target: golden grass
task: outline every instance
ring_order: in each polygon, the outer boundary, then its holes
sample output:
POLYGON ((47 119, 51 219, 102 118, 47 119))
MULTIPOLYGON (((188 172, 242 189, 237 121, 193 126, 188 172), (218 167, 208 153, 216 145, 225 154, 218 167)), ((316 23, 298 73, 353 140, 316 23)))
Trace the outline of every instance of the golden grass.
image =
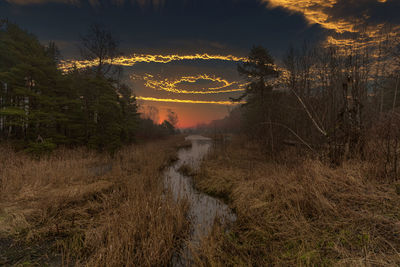
POLYGON ((237 214, 238 219, 228 233, 217 225, 210 236, 205 239, 196 253, 196 263, 200 266, 329 266, 333 265, 346 266, 400 266, 400 197, 396 192, 396 184, 380 184, 375 180, 367 179, 370 163, 346 162, 341 168, 333 169, 316 160, 306 159, 286 164, 268 163, 256 149, 247 147, 241 143, 236 142, 227 147, 224 151, 215 150, 205 161, 200 172, 196 177, 196 186, 203 191, 225 198, 237 214))
POLYGON ((188 222, 186 218, 187 203, 173 201, 172 197, 164 190, 161 171, 175 156, 177 143, 182 141, 180 136, 166 140, 127 147, 118 152, 113 159, 83 149, 73 150, 59 150, 48 158, 35 160, 21 153, 17 153, 6 147, 2 147, 0 152, 0 250, 5 251, 0 260, 0 264, 37 264, 41 265, 56 262, 67 265, 106 266, 159 266, 168 264, 174 253, 178 250, 188 231, 188 222))
POLYGON ((178 172, 182 174, 182 175, 189 176, 190 176, 190 177, 195 175, 196 173, 190 165, 186 163, 183 164, 179 167, 178 172))

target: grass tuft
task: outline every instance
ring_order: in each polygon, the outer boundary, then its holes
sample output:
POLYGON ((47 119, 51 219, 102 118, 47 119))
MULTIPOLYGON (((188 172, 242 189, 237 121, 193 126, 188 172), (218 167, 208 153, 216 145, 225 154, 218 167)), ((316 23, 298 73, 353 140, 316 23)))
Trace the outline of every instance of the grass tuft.
POLYGON ((15 152, 10 148, 4 146, 0 148, 0 250, 2 254, 0 265, 23 265, 27 262, 32 265, 53 265, 124 266, 167 266, 172 257, 188 235, 189 225, 186 215, 188 206, 185 201, 175 202, 170 194, 164 190, 161 170, 169 163, 176 153, 176 144, 182 141, 180 136, 169 139, 145 144, 125 147, 112 158, 83 149, 70 150, 62 149, 55 151, 52 155, 36 160, 23 153, 15 152))
POLYGON ((204 161, 200 172, 196 177, 196 185, 200 190, 225 197, 238 216, 237 220, 228 232, 217 226, 211 235, 205 239, 196 253, 196 264, 200 266, 294 266, 329 266, 333 265, 354 266, 376 265, 395 266, 400 265, 400 199, 393 184, 383 184, 373 179, 367 179, 371 163, 353 162, 346 162, 342 167, 333 169, 315 159, 303 159, 291 164, 283 164, 268 162, 254 147, 250 148, 241 143, 235 142, 222 151, 216 150, 204 161))

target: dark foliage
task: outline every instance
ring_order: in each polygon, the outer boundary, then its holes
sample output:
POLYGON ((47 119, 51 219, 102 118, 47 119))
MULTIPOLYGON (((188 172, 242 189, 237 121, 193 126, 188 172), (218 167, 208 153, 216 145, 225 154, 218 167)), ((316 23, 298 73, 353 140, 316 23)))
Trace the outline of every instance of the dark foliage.
MULTIPOLYGON (((0 32, 0 138, 4 140, 17 140, 30 152, 39 152, 52 150, 55 145, 85 145, 103 151, 113 152, 125 143, 132 143, 135 139, 135 134, 139 125, 136 100, 130 88, 109 77, 105 77, 105 66, 80 71, 76 70, 66 74, 61 72, 57 67, 57 61, 61 55, 53 42, 46 47, 40 44, 36 37, 22 30, 14 24, 7 23, 0 32)), ((108 59, 114 55, 111 50, 107 55, 101 55, 108 59)), ((107 34, 107 43, 113 42, 111 35, 107 34)), ((85 40, 85 44, 91 43, 89 34, 85 40)), ((101 29, 95 28, 98 32, 102 33, 101 29)), ((113 44, 110 49, 116 49, 113 44)))

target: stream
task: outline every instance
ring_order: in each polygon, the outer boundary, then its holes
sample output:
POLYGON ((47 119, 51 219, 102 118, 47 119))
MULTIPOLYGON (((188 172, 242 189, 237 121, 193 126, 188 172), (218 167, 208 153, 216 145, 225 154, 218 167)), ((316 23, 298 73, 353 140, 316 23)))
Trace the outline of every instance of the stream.
POLYGON ((191 177, 183 175, 178 171, 181 166, 186 164, 195 170, 199 169, 202 160, 210 150, 212 144, 212 140, 202 136, 192 135, 185 138, 193 143, 191 148, 183 148, 178 151, 178 160, 166 170, 164 175, 165 179, 165 188, 171 190, 175 200, 182 199, 187 199, 189 202, 189 215, 191 222, 192 229, 190 237, 189 243, 184 246, 183 250, 179 255, 175 255, 172 261, 172 266, 186 266, 191 265, 191 256, 190 247, 196 247, 200 242, 202 238, 207 236, 211 230, 217 217, 222 223, 235 221, 237 216, 230 210, 228 206, 218 199, 215 198, 198 191, 194 188, 193 181, 191 177))

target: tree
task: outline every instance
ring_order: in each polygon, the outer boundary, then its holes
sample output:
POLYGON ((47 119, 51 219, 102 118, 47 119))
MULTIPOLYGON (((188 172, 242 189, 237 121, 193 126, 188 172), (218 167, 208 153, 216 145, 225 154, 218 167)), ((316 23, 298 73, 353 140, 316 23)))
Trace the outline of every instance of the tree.
POLYGON ((173 135, 171 134, 175 134, 175 128, 168 120, 164 120, 164 121, 161 125, 167 133, 168 134, 173 135))
POLYGON ((250 82, 245 91, 239 98, 233 100, 239 101, 247 97, 252 97, 257 96, 261 97, 262 102, 268 94, 272 92, 272 87, 271 80, 276 79, 279 74, 275 67, 274 61, 272 57, 266 49, 260 46, 254 46, 251 50, 247 61, 239 64, 238 69, 239 74, 250 82))
POLYGON ((67 90, 58 84, 61 78, 61 74, 56 65, 55 59, 48 54, 48 49, 40 44, 36 37, 22 30, 16 24, 6 23, 4 29, 0 31, 0 79, 2 86, 0 91, 1 105, 2 136, 8 138, 17 138, 28 141, 35 140, 40 136, 49 138, 57 136, 57 125, 66 118, 61 110, 60 105, 67 90))
POLYGON ((175 128, 176 128, 179 120, 178 121, 178 116, 175 112, 170 109, 168 109, 167 112, 167 121, 175 128))
POLYGON ((159 111, 157 107, 151 106, 146 106, 141 108, 143 109, 142 113, 142 117, 145 119, 149 119, 151 120, 156 124, 160 123, 159 122, 159 111))
MULTIPOLYGON (((293 123, 303 126, 298 128, 297 133, 312 142, 314 146, 327 146, 329 158, 334 165, 340 164, 346 158, 357 156, 363 157, 363 152, 365 144, 365 129, 372 120, 367 121, 367 117, 374 118, 380 111, 373 112, 371 108, 374 105, 382 110, 383 106, 383 99, 382 90, 378 90, 378 80, 382 84, 383 77, 376 73, 374 79, 371 73, 372 62, 370 55, 374 54, 379 56, 376 62, 377 73, 382 73, 380 59, 380 52, 374 53, 370 46, 360 47, 353 45, 342 47, 332 45, 328 47, 319 45, 314 48, 304 45, 301 50, 290 48, 283 61, 287 71, 286 86, 297 101, 297 105, 293 107, 300 111, 292 117, 293 123), (380 105, 376 105, 378 96, 380 100, 380 105), (367 96, 372 92, 373 96, 367 96), (370 106, 370 102, 375 103, 370 106)), ((359 43, 355 40, 354 44, 359 43)))
MULTIPOLYGON (((22 30, 16 25, 8 23, 0 29, 0 138, 13 140, 17 140, 22 146, 30 151, 41 151, 53 148, 56 144, 73 145, 87 145, 93 148, 113 152, 124 143, 133 142, 136 132, 138 115, 136 101, 130 88, 105 76, 104 65, 100 64, 98 70, 75 70, 64 75, 57 67, 60 54, 54 42, 50 42, 48 46, 41 45, 35 36, 22 30)), ((106 53, 101 58, 107 58, 106 53)))
POLYGON ((132 93, 132 89, 123 83, 118 89, 119 95, 119 101, 121 108, 122 114, 123 136, 123 140, 128 143, 130 143, 134 140, 136 131, 138 126, 138 114, 137 110, 138 108, 135 96, 132 93))
POLYGON ((277 99, 278 93, 273 91, 273 83, 279 75, 279 73, 276 69, 273 58, 266 49, 260 46, 254 46, 250 52, 248 60, 238 65, 238 71, 240 75, 247 79, 249 83, 244 93, 238 98, 232 100, 237 101, 246 100, 244 115, 246 119, 244 120, 246 131, 250 137, 260 139, 265 147, 270 147, 272 153, 274 150, 274 137, 272 120, 274 108, 276 102, 273 98, 277 99))
POLYGON ((118 43, 113 35, 103 26, 99 24, 92 24, 85 35, 81 37, 81 41, 80 50, 83 58, 87 60, 93 61, 97 61, 97 65, 95 67, 97 73, 101 75, 107 75, 112 67, 112 62, 114 58, 118 55, 118 43))

